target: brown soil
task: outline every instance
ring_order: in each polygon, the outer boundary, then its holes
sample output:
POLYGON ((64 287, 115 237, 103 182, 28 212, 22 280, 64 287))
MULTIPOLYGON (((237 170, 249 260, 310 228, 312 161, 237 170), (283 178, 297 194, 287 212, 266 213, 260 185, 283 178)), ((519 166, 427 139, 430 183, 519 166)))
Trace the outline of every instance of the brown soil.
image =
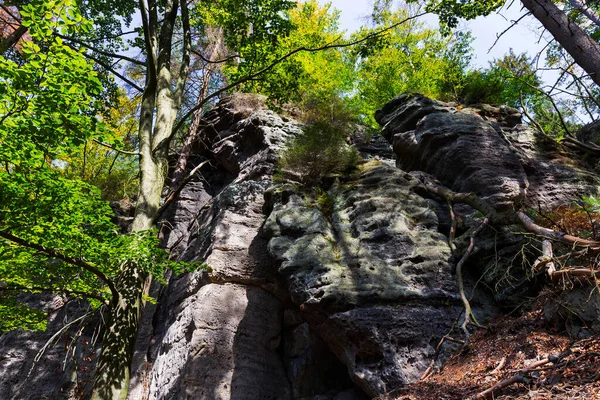
POLYGON ((589 400, 600 399, 600 335, 581 340, 574 340, 546 326, 541 305, 534 310, 519 317, 503 317, 492 321, 486 329, 480 329, 472 335, 469 347, 447 360, 441 369, 434 372, 425 379, 382 396, 380 400, 446 400, 473 399, 481 392, 504 380, 516 375, 531 363, 545 358, 551 355, 558 355, 559 359, 554 363, 549 363, 534 369, 523 376, 521 381, 494 392, 490 399, 582 399, 589 400))

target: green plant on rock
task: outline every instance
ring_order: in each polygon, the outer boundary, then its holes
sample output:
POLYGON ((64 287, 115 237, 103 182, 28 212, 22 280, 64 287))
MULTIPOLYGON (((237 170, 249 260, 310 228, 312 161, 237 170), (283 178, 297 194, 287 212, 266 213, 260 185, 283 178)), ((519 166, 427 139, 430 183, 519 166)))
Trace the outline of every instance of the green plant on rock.
POLYGON ((292 177, 310 186, 319 184, 325 176, 344 172, 355 168, 361 157, 356 150, 345 142, 346 136, 345 132, 337 127, 323 122, 318 122, 304 128, 303 132, 290 141, 286 149, 282 151, 279 167, 283 177, 292 177))

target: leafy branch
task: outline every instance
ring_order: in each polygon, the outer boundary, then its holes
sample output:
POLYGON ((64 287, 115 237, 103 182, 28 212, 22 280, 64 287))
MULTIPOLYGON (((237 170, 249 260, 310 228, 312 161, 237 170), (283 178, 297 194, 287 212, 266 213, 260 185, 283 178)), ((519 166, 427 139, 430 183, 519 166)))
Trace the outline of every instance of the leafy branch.
POLYGON ((45 254, 53 258, 61 260, 69 264, 82 268, 96 276, 106 284, 110 290, 114 301, 118 300, 119 295, 114 284, 111 279, 106 276, 102 271, 95 266, 78 257, 74 257, 63 254, 56 249, 53 249, 39 244, 33 243, 4 231, 0 230, 0 237, 4 238, 21 246, 36 250, 45 254))

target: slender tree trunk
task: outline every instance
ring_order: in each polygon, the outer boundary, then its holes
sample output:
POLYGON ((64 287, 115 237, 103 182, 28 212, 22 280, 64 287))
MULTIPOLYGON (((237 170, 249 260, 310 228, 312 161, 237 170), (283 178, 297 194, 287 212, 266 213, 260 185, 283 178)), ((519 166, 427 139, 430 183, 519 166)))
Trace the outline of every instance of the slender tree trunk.
MULTIPOLYGON (((204 109, 200 108, 193 114, 192 122, 184 139, 172 177, 170 185, 171 191, 176 191, 186 170, 187 162, 189 158, 193 144, 197 137, 204 109)), ((203 73, 201 90, 197 100, 197 104, 204 100, 208 95, 210 87, 210 81, 212 77, 218 70, 221 65, 214 63, 207 63, 203 73)), ((223 33, 221 28, 217 28, 215 34, 215 39, 210 48, 208 61, 215 61, 222 51, 223 43, 223 33)))
POLYGON ((590 76, 595 83, 600 86, 600 45, 594 40, 580 27, 575 23, 569 19, 567 15, 550 0, 521 0, 522 4, 532 13, 573 58, 577 64, 581 66, 590 76))
POLYGON ((102 352, 98 363, 92 396, 92 400, 126 400, 127 396, 130 377, 130 366, 139 325, 141 309, 141 299, 143 280, 134 262, 125 262, 122 267, 122 271, 115 285, 119 293, 119 299, 109 310, 108 321, 102 344, 102 352))

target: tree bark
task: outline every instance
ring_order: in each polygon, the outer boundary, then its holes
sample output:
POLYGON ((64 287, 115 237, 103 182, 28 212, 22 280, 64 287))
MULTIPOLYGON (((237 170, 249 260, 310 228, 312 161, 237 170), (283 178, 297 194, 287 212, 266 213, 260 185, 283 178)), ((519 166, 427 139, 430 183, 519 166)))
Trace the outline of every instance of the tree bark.
POLYGON ((596 24, 599 28, 600 26, 600 16, 592 9, 586 4, 584 0, 581 1, 577 0, 570 0, 570 4, 576 9, 580 11, 589 19, 596 24))
POLYGON ((17 43, 26 32, 27 32, 28 28, 22 25, 21 25, 9 35, 5 38, 0 37, 0 55, 3 55, 6 51, 17 43))
POLYGON ((521 0, 522 4, 532 13, 573 58, 577 64, 581 66, 590 76, 595 83, 600 86, 600 45, 595 41, 579 26, 568 18, 568 16, 550 0, 521 0))
MULTIPOLYGON (((168 151, 175 119, 180 102, 188 70, 191 39, 186 0, 169 0, 164 5, 164 17, 161 22, 160 37, 157 36, 158 27, 157 6, 155 0, 150 0, 147 8, 144 0, 140 0, 140 4, 147 54, 146 84, 142 98, 138 135, 140 140, 140 186, 135 216, 132 225, 132 233, 147 231, 153 228, 158 213, 168 165, 168 151), (184 38, 181 72, 174 91, 171 87, 171 73, 172 39, 180 3, 184 38)), ((143 289, 147 276, 135 261, 131 260, 122 264, 117 277, 116 285, 118 294, 114 299, 109 310, 108 323, 105 329, 91 400, 125 400, 128 394, 131 363, 140 320, 143 289)))

